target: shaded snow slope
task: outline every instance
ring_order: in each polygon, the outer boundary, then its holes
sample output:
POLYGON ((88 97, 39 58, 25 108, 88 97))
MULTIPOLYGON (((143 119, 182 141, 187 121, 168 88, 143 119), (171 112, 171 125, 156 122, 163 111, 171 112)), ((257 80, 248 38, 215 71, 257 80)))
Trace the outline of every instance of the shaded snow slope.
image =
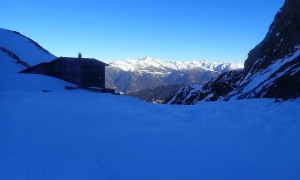
POLYGON ((4 48, 1 48, 0 46, 0 73, 3 73, 14 74, 28 67, 29 67, 29 65, 21 60, 20 59, 20 58, 10 51, 4 48))
POLYGON ((4 29, 0 28, 0 48, 4 48, 15 54, 21 60, 25 62, 29 65, 31 66, 44 62, 50 61, 55 59, 56 57, 40 46, 40 45, 29 38, 17 32, 4 29))
POLYGON ((51 77, 42 75, 32 74, 14 74, 0 73, 0 78, 1 86, 0 84, 1 91, 10 92, 15 92, 13 91, 20 92, 41 92, 66 91, 64 86, 75 86, 75 85, 56 78, 51 77))
POLYGON ((248 100, 224 102, 207 102, 192 106, 171 106, 150 104, 128 97, 77 90, 67 91, 63 87, 70 84, 55 78, 40 75, 18 74, 20 67, 15 58, 4 51, 0 51, 0 58, 5 61, 0 61, 0 160, 0 180, 33 180, 37 179, 50 180, 64 180, 68 179, 77 180, 117 180, 148 179, 163 180, 170 179, 174 180, 225 179, 281 179, 298 180, 300 176, 300 158, 299 154, 300 148, 300 100, 290 101, 279 104, 267 99, 248 100))
POLYGON ((34 92, 0 92, 0 115, 0 179, 10 180, 15 179, 29 180, 36 179, 50 180, 81 179, 115 180, 150 179, 162 180, 171 179, 187 179, 191 180, 208 179, 281 179, 298 180, 300 176, 300 139, 300 111, 300 100, 275 105, 272 100, 262 99, 225 102, 207 102, 194 106, 170 106, 149 104, 126 97, 80 91, 59 92, 55 91, 50 93, 34 92))
POLYGON ((49 91, 55 91, 59 90, 60 91, 64 90, 64 86, 72 86, 73 84, 64 81, 59 79, 47 76, 34 74, 19 74, 18 72, 28 67, 27 63, 20 60, 18 56, 11 52, 5 49, 0 49, 0 80, 1 84, 0 87, 0 91, 4 91, 8 92, 15 91, 32 91, 36 92, 49 91))

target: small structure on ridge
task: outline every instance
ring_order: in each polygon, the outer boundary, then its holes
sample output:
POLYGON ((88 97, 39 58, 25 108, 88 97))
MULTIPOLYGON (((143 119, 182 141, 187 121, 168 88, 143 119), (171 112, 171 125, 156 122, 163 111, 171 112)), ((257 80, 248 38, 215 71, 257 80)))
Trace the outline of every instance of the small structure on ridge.
POLYGON ((93 58, 82 58, 82 54, 79 53, 77 58, 69 57, 60 57, 52 61, 39 64, 28 68, 20 72, 21 73, 41 74, 58 78, 78 85, 79 87, 84 88, 93 87, 105 89, 105 67, 109 65, 93 58))

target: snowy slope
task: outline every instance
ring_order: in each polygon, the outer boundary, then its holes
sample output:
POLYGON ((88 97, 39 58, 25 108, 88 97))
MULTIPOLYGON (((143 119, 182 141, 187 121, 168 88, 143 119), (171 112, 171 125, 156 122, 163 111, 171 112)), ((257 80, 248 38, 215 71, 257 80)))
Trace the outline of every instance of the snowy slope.
POLYGON ((0 91, 7 92, 43 92, 62 91, 66 91, 64 87, 67 86, 75 86, 72 84, 56 78, 41 75, 31 74, 19 74, 18 72, 33 65, 43 62, 50 61, 56 58, 55 56, 51 54, 46 50, 32 40, 17 32, 12 31, 3 29, 0 28, 0 80, 1 84, 0 87, 0 91))
POLYGON ((37 43, 23 35, 17 32, 4 29, 0 28, 0 48, 4 48, 15 54, 19 59, 25 62, 30 66, 38 64, 42 62, 45 62, 50 61, 55 59, 56 57, 43 48, 37 43))
POLYGON ((170 179, 174 180, 225 179, 266 179, 279 180, 283 179, 296 180, 300 179, 300 139, 300 121, 300 100, 276 104, 273 100, 263 99, 223 102, 207 102, 192 106, 173 106, 149 104, 128 97, 86 92, 78 91, 55 91, 50 93, 34 92, 0 92, 0 179, 11 180, 19 179, 26 180, 40 179, 47 180, 63 180, 68 179, 77 180, 117 180, 148 179, 163 180, 170 179))
POLYGON ((207 102, 192 106, 173 106, 149 104, 129 97, 97 93, 80 90, 67 91, 63 87, 72 85, 55 78, 40 75, 18 74, 17 72, 25 66, 11 51, 0 50, 0 115, 0 180, 33 180, 37 179, 50 180, 64 180, 68 179, 77 180, 119 180, 148 179, 163 180, 170 179, 174 180, 225 179, 283 179, 296 180, 300 179, 300 139, 300 100, 290 101, 279 104, 267 99, 248 100, 224 102, 207 102))
POLYGON ((3 48, 0 48, 0 80, 1 84, 0 87, 0 91, 10 92, 17 91, 26 91, 24 92, 31 91, 35 92, 50 91, 64 91, 64 86, 72 86, 72 84, 66 82, 59 79, 41 75, 31 74, 19 74, 18 72, 22 70, 28 66, 25 62, 21 61, 20 58, 13 53, 3 48))
POLYGON ((15 55, 15 54, 4 48, 1 48, 0 46, 0 73, 5 73, 14 74, 30 66, 26 63, 20 60, 20 58, 15 55))

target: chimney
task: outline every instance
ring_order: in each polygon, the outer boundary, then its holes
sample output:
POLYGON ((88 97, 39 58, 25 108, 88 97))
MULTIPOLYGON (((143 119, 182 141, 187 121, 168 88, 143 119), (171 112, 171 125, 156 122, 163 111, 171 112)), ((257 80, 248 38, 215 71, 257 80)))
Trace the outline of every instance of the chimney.
POLYGON ((82 58, 82 54, 80 53, 78 53, 78 58, 81 59, 82 58))

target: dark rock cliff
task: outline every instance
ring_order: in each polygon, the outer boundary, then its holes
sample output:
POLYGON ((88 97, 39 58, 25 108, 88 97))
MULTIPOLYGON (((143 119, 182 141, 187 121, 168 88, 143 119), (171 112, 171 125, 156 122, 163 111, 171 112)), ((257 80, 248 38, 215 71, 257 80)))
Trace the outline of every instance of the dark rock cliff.
POLYGON ((200 101, 210 101, 236 99, 259 98, 281 98, 283 99, 296 98, 300 96, 300 0, 286 0, 283 6, 275 17, 264 40, 249 52, 247 60, 245 62, 244 71, 240 74, 233 75, 227 74, 223 74, 211 81, 203 85, 200 90, 196 91, 190 88, 186 88, 184 93, 180 91, 175 92, 173 96, 169 98, 169 104, 194 104, 200 101), (179 94, 183 95, 180 98, 176 98, 179 94), (227 79, 224 81, 224 75, 227 79), (232 82, 234 82, 234 86, 232 86, 232 82), (191 91, 194 94, 191 96, 191 91))
MULTIPOLYGON (((270 27, 269 31, 263 41, 252 50, 249 53, 248 58, 245 62, 244 79, 235 93, 231 93, 238 98, 236 99, 253 98, 270 98, 279 97, 284 99, 298 97, 300 93, 300 51, 300 0, 286 0, 283 6, 276 15, 273 22, 270 27)), ((227 97, 231 98, 232 96, 227 97)))
POLYGON ((274 20, 269 29, 269 31, 263 41, 259 44, 252 50, 249 52, 247 60, 245 62, 245 74, 251 72, 253 73, 266 68, 273 62, 279 59, 283 59, 286 55, 290 55, 294 53, 296 49, 295 48, 296 45, 300 44, 300 0, 286 0, 284 5, 276 15, 274 20))
POLYGON ((192 105, 198 102, 199 101, 212 101, 223 100, 226 96, 226 95, 232 91, 237 87, 241 80, 243 76, 243 70, 234 70, 227 72, 223 73, 219 76, 216 78, 211 80, 203 85, 197 85, 187 86, 177 90, 174 94, 165 101, 165 103, 172 104, 179 104, 192 105))

